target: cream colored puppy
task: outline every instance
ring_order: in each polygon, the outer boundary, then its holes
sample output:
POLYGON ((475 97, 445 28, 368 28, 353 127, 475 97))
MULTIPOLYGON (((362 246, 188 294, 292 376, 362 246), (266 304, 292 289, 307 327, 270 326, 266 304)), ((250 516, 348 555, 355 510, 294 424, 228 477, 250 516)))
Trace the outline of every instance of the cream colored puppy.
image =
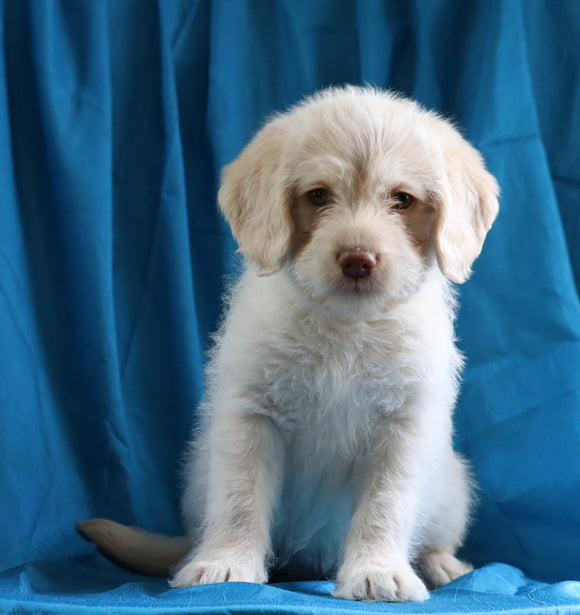
POLYGON ((336 597, 375 601, 421 601, 429 597, 426 586, 440 586, 472 569, 453 555, 464 537, 470 506, 470 485, 464 462, 452 449, 452 417, 462 360, 454 344, 454 295, 449 282, 465 282, 498 210, 496 181, 486 170, 479 154, 444 120, 407 99, 376 90, 351 88, 327 90, 267 124, 234 162, 225 169, 218 200, 248 264, 235 289, 208 368, 208 391, 202 408, 203 426, 191 444, 182 509, 190 538, 165 538, 97 519, 79 527, 109 557, 141 572, 164 575, 177 564, 171 586, 182 587, 229 581, 266 583, 269 569, 290 567, 316 575, 337 575, 336 597))

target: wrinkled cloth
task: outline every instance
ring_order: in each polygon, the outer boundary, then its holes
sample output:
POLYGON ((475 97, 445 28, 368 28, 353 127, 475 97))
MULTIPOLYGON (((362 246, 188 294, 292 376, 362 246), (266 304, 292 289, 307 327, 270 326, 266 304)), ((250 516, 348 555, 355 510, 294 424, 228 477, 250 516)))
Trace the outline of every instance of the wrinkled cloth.
POLYGON ((429 600, 422 603, 383 604, 354 602, 333 598, 329 592, 336 586, 327 580, 260 585, 244 583, 218 584, 170 591, 166 582, 158 579, 147 579, 119 569, 98 556, 77 556, 56 561, 26 565, 0 575, 0 594, 4 611, 22 609, 32 613, 76 614, 87 613, 150 613, 157 614, 202 613, 207 614, 288 613, 325 615, 367 613, 399 613, 405 615, 429 614, 512 613, 573 615, 580 611, 580 582, 569 581, 552 584, 542 583, 526 578, 520 570, 504 564, 491 564, 432 592, 429 600))

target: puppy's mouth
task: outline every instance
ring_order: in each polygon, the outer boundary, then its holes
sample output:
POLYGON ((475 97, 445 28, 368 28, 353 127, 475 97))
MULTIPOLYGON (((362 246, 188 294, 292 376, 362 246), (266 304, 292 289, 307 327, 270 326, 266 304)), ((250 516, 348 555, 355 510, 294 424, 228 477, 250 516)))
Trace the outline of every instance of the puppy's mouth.
POLYGON ((384 317, 390 303, 388 294, 377 272, 363 278, 350 278, 339 273, 332 284, 321 294, 316 297, 317 303, 325 308, 330 314, 349 320, 376 320, 384 317))
POLYGON ((342 276, 337 285, 339 291, 343 293, 358 296, 375 295, 378 291, 377 284, 375 278, 371 276, 371 277, 363 279, 349 279, 342 276))

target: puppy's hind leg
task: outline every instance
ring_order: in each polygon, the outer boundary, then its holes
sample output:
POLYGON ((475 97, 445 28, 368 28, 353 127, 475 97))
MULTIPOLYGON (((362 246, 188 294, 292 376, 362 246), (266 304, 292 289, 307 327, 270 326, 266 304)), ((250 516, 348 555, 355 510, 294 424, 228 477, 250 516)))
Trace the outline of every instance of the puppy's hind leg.
POLYGON ((472 571, 473 566, 456 558, 455 553, 463 542, 469 520, 472 486, 465 462, 451 450, 449 460, 439 496, 438 503, 430 523, 431 528, 431 535, 417 561, 417 567, 421 576, 431 590, 440 587, 472 571))
POLYGON ((240 582, 266 583, 268 578, 266 564, 270 548, 270 528, 272 512, 278 497, 282 473, 283 446, 280 434, 269 418, 256 414, 237 414, 215 415, 209 433, 209 459, 206 515, 201 542, 179 567, 171 582, 172 587, 181 587, 230 581, 240 582))
POLYGON ((473 566, 466 562, 460 560, 449 551, 431 550, 423 553, 420 558, 418 563, 418 567, 420 574, 430 589, 435 589, 444 585, 474 570, 473 566))

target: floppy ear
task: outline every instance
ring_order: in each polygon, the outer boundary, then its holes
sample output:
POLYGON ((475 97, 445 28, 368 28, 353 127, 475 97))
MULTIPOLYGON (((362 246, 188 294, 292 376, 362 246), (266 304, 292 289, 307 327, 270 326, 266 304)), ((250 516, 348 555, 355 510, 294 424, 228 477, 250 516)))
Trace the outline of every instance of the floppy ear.
POLYGON ((224 169, 218 199, 221 210, 229 224, 243 254, 259 266, 262 275, 276 272, 282 265, 289 249, 292 229, 289 208, 289 189, 287 175, 284 165, 284 147, 287 140, 284 117, 280 117, 265 126, 246 147, 238 157, 224 169))
POLYGON ((482 157, 451 125, 438 120, 443 139, 443 147, 445 174, 439 199, 435 236, 435 246, 440 267, 445 276, 454 282, 461 283, 469 279, 472 264, 481 252, 484 240, 498 213, 499 208, 498 199, 499 189, 496 179, 486 170, 482 157))

